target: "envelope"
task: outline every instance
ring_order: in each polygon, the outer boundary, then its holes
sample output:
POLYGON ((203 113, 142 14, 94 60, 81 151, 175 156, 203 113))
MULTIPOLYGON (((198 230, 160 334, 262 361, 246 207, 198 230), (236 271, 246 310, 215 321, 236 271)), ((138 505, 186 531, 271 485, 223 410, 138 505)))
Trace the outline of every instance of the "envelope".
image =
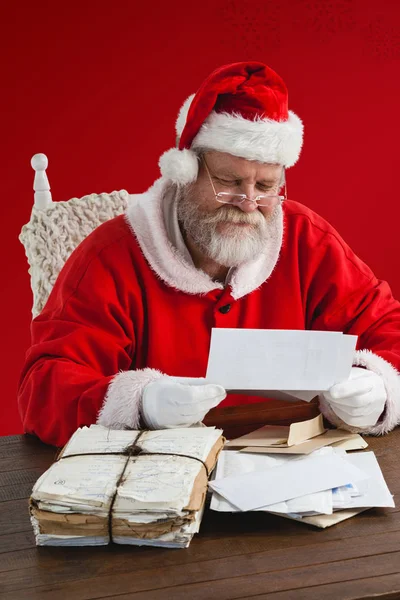
POLYGON ((316 417, 309 420, 291 424, 290 426, 273 426, 267 425, 257 430, 228 442, 225 447, 268 448, 288 448, 319 436, 325 432, 322 415, 321 414, 316 417))
POLYGON ((270 513, 286 518, 298 521, 318 527, 323 529, 334 525, 347 519, 351 518, 364 511, 369 509, 365 508, 358 508, 356 509, 346 509, 335 512, 331 515, 327 515, 323 514, 306 517, 296 517, 281 513, 270 513))
POLYGON ((276 446, 272 447, 250 446, 241 448, 239 452, 252 453, 281 454, 308 454, 322 447, 331 445, 337 447, 341 447, 346 450, 352 450, 363 449, 369 446, 367 443, 359 434, 355 434, 339 429, 329 430, 318 436, 299 444, 288 447, 282 447, 276 446))

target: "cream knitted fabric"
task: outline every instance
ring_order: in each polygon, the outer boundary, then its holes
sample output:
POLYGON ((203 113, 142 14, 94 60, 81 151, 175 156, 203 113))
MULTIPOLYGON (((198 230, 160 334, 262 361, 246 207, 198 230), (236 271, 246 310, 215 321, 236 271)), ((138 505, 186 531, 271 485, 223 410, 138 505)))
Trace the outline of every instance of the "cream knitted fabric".
POLYGON ((53 287, 59 272, 70 255, 80 242, 84 239, 99 225, 123 213, 129 203, 129 193, 125 190, 110 193, 92 194, 78 198, 73 198, 67 201, 53 202, 43 210, 33 206, 30 221, 23 226, 18 238, 23 245, 30 267, 28 271, 30 275, 33 298, 32 314, 34 318, 41 312, 53 287))

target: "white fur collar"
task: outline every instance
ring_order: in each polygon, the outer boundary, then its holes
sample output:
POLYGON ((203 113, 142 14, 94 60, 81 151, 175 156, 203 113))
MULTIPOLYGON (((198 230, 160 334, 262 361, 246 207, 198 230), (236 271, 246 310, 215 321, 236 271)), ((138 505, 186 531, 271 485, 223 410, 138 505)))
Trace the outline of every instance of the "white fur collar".
MULTIPOLYGON (((208 275, 188 262, 180 251, 173 246, 167 235, 167 230, 163 219, 162 202, 165 187, 168 182, 160 177, 148 191, 142 194, 130 195, 129 205, 124 215, 126 221, 137 239, 143 253, 151 267, 160 278, 172 287, 190 294, 204 294, 215 289, 223 289, 223 284, 212 280, 208 275)), ((234 299, 238 299, 258 288, 271 274, 277 262, 282 243, 283 231, 283 212, 282 209, 276 237, 277 241, 276 245, 255 259, 244 264, 235 269, 229 284, 232 289, 232 295, 234 299)))

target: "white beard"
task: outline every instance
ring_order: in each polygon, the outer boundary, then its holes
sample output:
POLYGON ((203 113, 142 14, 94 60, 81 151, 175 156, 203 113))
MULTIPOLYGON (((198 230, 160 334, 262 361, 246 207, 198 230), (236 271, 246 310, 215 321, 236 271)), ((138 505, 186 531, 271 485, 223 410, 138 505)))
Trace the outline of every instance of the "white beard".
POLYGON ((190 188, 186 188, 178 199, 178 218, 183 227, 185 232, 189 234, 196 245, 203 254, 220 265, 227 267, 235 267, 252 260, 263 253, 268 252, 269 247, 277 245, 281 236, 282 226, 282 208, 279 204, 269 215, 265 216, 259 211, 245 213, 235 206, 226 205, 211 213, 200 208, 195 198, 190 192, 190 188), (232 226, 227 226, 224 233, 219 232, 218 227, 222 223, 232 223, 232 226), (242 228, 233 223, 247 223, 251 226, 242 228))

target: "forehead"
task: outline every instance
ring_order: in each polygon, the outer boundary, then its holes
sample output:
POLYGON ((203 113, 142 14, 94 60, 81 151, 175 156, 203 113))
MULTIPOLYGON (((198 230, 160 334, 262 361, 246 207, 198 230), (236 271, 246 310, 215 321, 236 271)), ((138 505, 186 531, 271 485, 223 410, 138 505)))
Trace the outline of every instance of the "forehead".
POLYGON ((260 180, 265 180, 276 179, 280 177, 282 170, 282 165, 267 163, 261 163, 234 156, 230 154, 214 151, 209 151, 204 154, 208 166, 217 174, 223 174, 232 175, 238 178, 246 179, 248 178, 260 180))

